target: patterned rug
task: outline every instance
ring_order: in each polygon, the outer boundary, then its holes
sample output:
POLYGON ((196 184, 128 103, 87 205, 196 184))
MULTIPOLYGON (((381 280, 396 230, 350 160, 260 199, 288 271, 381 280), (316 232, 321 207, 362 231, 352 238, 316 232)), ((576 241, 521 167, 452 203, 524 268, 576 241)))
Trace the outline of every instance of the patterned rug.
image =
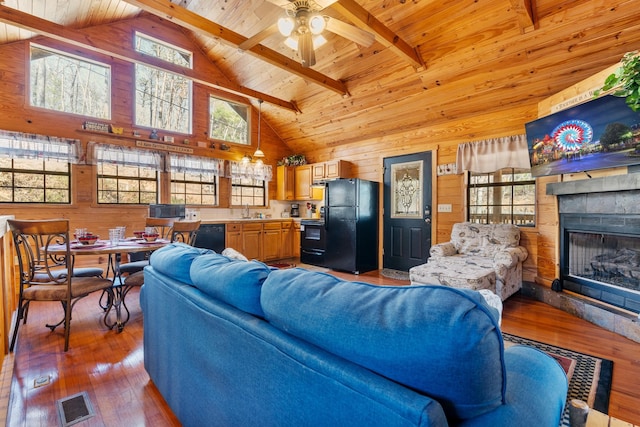
POLYGON ((569 427, 568 402, 572 399, 580 399, 587 403, 589 407, 608 414, 609 397, 611 388, 613 365, 612 361, 535 341, 502 332, 506 347, 513 344, 523 344, 537 348, 547 353, 558 361, 565 371, 569 380, 569 388, 567 396, 567 401, 560 426, 569 427))

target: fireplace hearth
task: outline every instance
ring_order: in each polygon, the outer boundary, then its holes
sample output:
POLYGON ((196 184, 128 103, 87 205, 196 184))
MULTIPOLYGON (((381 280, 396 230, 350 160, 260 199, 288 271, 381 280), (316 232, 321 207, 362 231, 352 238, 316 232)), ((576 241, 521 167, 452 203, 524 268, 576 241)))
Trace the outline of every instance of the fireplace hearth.
POLYGON ((547 193, 556 195, 558 199, 560 222, 560 283, 562 288, 636 313, 640 313, 640 173, 585 180, 548 184, 547 193))

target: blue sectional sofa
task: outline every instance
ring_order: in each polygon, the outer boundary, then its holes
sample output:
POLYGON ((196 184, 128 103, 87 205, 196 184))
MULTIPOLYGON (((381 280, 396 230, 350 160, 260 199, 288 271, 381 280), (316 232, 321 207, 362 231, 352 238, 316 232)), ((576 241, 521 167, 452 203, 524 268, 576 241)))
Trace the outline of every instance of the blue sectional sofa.
POLYGON ((144 272, 145 282, 140 295, 144 319, 144 362, 151 379, 184 426, 476 426, 558 427, 566 397, 567 381, 563 370, 551 357, 530 347, 518 346, 504 348, 495 310, 487 305, 478 292, 435 285, 413 286, 380 286, 344 281, 328 274, 299 269, 275 270, 259 262, 234 260, 210 251, 177 243, 154 252, 144 272))

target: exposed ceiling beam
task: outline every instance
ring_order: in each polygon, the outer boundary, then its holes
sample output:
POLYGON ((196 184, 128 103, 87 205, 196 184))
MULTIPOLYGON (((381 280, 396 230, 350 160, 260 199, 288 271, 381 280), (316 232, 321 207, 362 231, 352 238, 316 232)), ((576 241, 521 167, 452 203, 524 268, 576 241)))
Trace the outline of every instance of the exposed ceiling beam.
MULTIPOLYGON (((123 0, 126 2, 154 15, 171 21, 198 34, 219 39, 233 46, 237 47, 247 40, 247 38, 180 6, 173 4, 168 0, 123 0)), ((310 68, 303 68, 301 64, 279 53, 261 45, 256 45, 246 51, 252 54, 258 58, 298 76, 307 81, 315 83, 345 96, 350 96, 344 82, 333 79, 310 68)))
POLYGON ((533 12, 533 0, 509 0, 517 16, 518 23, 523 33, 533 30, 535 26, 535 22, 533 12))
POLYGON ((425 65, 417 50, 412 47, 400 37, 378 20, 354 0, 339 0, 331 5, 330 7, 346 17, 358 27, 374 34, 376 40, 405 60, 418 70, 424 69, 425 65))
POLYGON ((70 29, 60 25, 17 10, 4 6, 0 4, 0 22, 14 26, 78 47, 109 56, 131 63, 143 64, 154 68, 169 69, 190 78, 194 82, 226 92, 255 99, 260 99, 271 104, 296 112, 301 112, 295 103, 287 101, 234 84, 228 81, 222 82, 212 82, 204 79, 197 71, 180 68, 173 70, 171 64, 167 64, 162 61, 155 61, 154 58, 119 48, 116 45, 103 40, 91 37, 77 30, 70 29))

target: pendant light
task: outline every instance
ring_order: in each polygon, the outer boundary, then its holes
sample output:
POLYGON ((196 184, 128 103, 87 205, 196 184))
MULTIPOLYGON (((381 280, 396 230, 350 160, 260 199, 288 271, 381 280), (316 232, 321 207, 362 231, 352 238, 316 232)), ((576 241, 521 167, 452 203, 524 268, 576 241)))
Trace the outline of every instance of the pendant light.
POLYGON ((266 157, 265 156, 264 152, 262 151, 260 147, 261 143, 261 108, 263 101, 262 99, 258 99, 259 107, 258 123, 257 136, 257 148, 253 155, 253 157, 257 159, 258 162, 262 163, 262 158, 266 157))

